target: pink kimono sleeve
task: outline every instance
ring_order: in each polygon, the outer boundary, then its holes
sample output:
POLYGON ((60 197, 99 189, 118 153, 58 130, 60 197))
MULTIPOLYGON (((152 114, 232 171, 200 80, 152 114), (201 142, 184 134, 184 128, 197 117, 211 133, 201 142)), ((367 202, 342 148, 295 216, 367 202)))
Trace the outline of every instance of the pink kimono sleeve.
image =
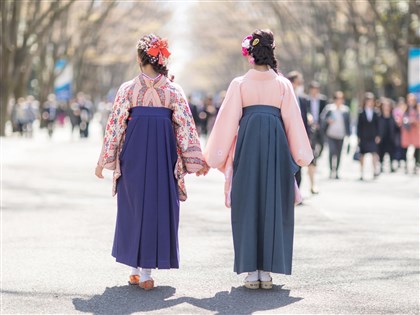
POLYGON ((240 80, 235 78, 231 83, 228 89, 224 100, 220 109, 205 149, 204 156, 208 165, 213 168, 217 168, 223 172, 225 171, 227 161, 232 148, 233 143, 238 130, 239 122, 242 115, 242 104, 240 88, 240 80))
POLYGON ((131 103, 124 85, 122 85, 118 91, 113 106, 113 108, 107 123, 101 153, 97 164, 107 169, 114 170, 117 168, 117 160, 118 150, 125 132, 126 126, 126 120, 129 114, 128 110, 129 110, 131 103))
POLYGON ((285 126, 285 130, 292 156, 296 163, 300 166, 306 166, 310 164, 313 159, 313 153, 306 131, 301 115, 299 106, 291 84, 287 79, 282 79, 281 82, 284 92, 281 107, 281 115, 285 126))

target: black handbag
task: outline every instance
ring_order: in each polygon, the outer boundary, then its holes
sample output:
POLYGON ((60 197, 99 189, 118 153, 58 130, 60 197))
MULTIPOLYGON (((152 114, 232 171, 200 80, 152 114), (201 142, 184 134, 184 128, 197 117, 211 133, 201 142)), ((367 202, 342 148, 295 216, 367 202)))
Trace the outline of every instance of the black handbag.
POLYGON ((353 155, 353 160, 356 161, 360 161, 360 155, 361 157, 360 149, 358 146, 357 148, 353 155))

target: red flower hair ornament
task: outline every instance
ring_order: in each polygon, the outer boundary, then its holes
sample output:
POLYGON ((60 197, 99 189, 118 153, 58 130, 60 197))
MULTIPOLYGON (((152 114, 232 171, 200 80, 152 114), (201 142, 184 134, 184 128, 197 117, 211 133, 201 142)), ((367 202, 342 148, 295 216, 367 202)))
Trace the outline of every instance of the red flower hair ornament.
POLYGON ((147 52, 150 56, 154 57, 158 57, 158 63, 160 64, 164 64, 166 60, 171 54, 167 48, 168 47, 168 43, 166 39, 157 39, 157 40, 151 43, 150 47, 147 52))
POLYGON ((139 42, 137 48, 145 51, 150 58, 150 61, 153 63, 158 62, 158 64, 162 65, 167 63, 167 60, 171 54, 168 48, 168 43, 167 39, 162 39, 157 36, 153 34, 149 34, 142 38, 139 42))

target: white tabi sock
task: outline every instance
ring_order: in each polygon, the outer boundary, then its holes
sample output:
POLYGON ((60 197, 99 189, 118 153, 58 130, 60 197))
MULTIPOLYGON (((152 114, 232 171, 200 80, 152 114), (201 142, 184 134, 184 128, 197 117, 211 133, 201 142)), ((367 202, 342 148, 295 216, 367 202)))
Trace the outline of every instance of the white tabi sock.
POLYGON ((152 280, 151 273, 151 269, 141 268, 140 279, 141 283, 142 282, 149 280, 152 280))
POLYGON ((140 273, 139 268, 133 268, 132 266, 131 271, 131 275, 140 275, 140 273))
POLYGON ((259 280, 263 282, 268 282, 272 280, 272 279, 269 272, 261 271, 259 271, 259 280))
POLYGON ((254 282, 259 280, 259 275, 258 271, 253 271, 255 272, 249 272, 247 277, 245 278, 245 282, 254 282))

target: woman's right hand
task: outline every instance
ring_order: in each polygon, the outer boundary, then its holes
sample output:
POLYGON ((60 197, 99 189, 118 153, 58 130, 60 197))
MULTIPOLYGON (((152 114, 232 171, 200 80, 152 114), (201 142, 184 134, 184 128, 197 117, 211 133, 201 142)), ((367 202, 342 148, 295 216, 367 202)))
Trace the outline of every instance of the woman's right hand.
POLYGON ((102 173, 103 169, 103 167, 99 165, 97 165, 95 170, 95 174, 98 178, 103 179, 104 177, 102 173))
POLYGON ((205 175, 203 176, 207 175, 210 169, 210 167, 205 161, 205 164, 201 170, 196 173, 197 177, 198 176, 205 175))

